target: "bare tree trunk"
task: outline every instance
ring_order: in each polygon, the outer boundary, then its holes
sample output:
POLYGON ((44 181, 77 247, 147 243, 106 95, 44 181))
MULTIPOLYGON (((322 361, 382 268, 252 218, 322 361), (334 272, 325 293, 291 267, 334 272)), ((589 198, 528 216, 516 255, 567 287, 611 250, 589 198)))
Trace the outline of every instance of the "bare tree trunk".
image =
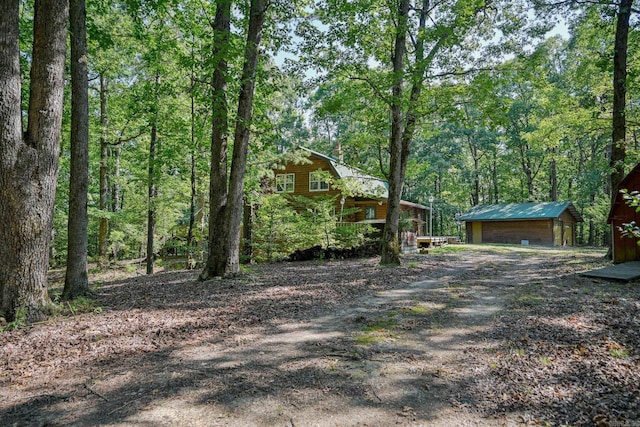
POLYGON ((191 144, 190 163, 191 161, 190 188, 191 193, 190 197, 189 220, 187 236, 187 248, 188 258, 190 259, 192 255, 193 234, 195 223, 196 199, 196 155, 197 151, 195 133, 195 96, 194 92, 195 88, 195 82, 193 69, 192 68, 190 97, 191 105, 191 144))
POLYGON ((30 81, 30 91, 27 132, 23 136, 21 104, 21 80, 19 60, 19 0, 0 1, 0 104, 0 225, 0 261, 0 313, 8 322, 22 316, 28 323, 45 318, 44 308, 49 302, 47 291, 47 273, 57 175, 62 116, 68 9, 68 0, 35 0, 34 35, 30 81))
POLYGON ((266 0, 251 0, 249 24, 245 52, 245 62, 243 68, 240 93, 235 128, 234 143, 226 217, 226 221, 228 232, 228 252, 224 275, 236 275, 239 271, 239 255, 241 235, 241 227, 244 205, 244 182, 250 134, 250 128, 252 117, 254 91, 259 55, 259 49, 267 4, 266 0))
MULTIPOLYGON (((101 130, 100 143, 99 193, 99 208, 103 215, 108 211, 108 194, 109 190, 108 181, 108 112, 107 85, 107 81, 103 73, 100 76, 100 126, 101 130)), ((105 216, 101 216, 99 221, 98 242, 98 247, 99 263, 103 266, 107 264, 107 247, 108 225, 108 220, 105 216)))
POLYGON ((88 171, 89 167, 88 152, 89 129, 88 124, 89 117, 88 106, 88 83, 86 33, 86 13, 85 0, 70 0, 71 60, 72 90, 71 159, 69 197, 68 238, 68 247, 65 283, 62 298, 68 300, 81 296, 86 295, 90 292, 87 272, 88 218, 87 208, 88 200, 88 171))
POLYGON ((191 247, 192 247, 194 238, 195 218, 197 196, 196 189, 196 154, 194 148, 190 154, 191 159, 191 173, 190 177, 191 191, 190 199, 189 216, 189 220, 187 236, 187 247, 190 256, 191 254, 191 247))
POLYGON ((243 221, 243 255, 245 259, 245 263, 251 262, 253 255, 253 223, 255 214, 254 206, 252 202, 251 204, 247 205, 244 212, 243 221))
POLYGON ((153 118, 153 122, 151 128, 151 134, 148 163, 148 210, 146 260, 146 274, 153 274, 154 270, 155 255, 154 250, 154 241, 156 226, 156 218, 157 214, 156 207, 157 188, 156 183, 156 173, 155 169, 158 141, 157 137, 158 115, 157 107, 158 101, 158 88, 160 80, 160 76, 156 74, 156 102, 154 106, 155 110, 153 118))
POLYGON ((204 269, 200 275, 200 280, 206 280, 210 278, 224 275, 227 256, 227 252, 225 243, 227 230, 224 223, 227 200, 227 149, 228 127, 228 107, 226 94, 228 69, 227 58, 229 47, 231 7, 231 0, 216 0, 216 14, 214 24, 214 45, 212 56, 215 60, 212 87, 212 109, 213 115, 212 126, 211 163, 209 196, 208 247, 208 254, 204 269))
POLYGON ((558 187, 557 168, 557 164, 555 159, 550 161, 550 172, 549 178, 550 188, 549 193, 550 201, 558 201, 558 187))
POLYGON ((398 7, 397 24, 393 57, 393 70, 394 80, 392 90, 392 98, 390 107, 391 113, 391 132, 389 146, 390 157, 389 170, 389 184, 387 208, 382 244, 381 265, 400 265, 400 249, 398 241, 398 233, 400 209, 400 200, 402 192, 401 170, 402 132, 402 103, 404 63, 406 48, 408 17, 410 0, 400 0, 398 7))
POLYGON ((473 177, 473 187, 471 196, 472 202, 472 206, 476 206, 479 204, 480 196, 480 156, 478 153, 478 148, 475 146, 471 135, 467 135, 467 144, 469 148, 474 164, 473 177))
POLYGON ((613 123, 612 140, 610 147, 610 166, 612 171, 610 177, 610 189, 613 201, 615 193, 618 191, 618 186, 624 177, 624 163, 626 155, 626 123, 625 114, 626 92, 628 37, 630 16, 633 0, 621 0, 618 9, 613 62, 613 115, 612 119, 613 123))
POLYGON ((122 197, 120 183, 120 170, 121 148, 121 142, 112 147, 111 154, 112 159, 113 157, 113 170, 111 182, 111 212, 119 212, 122 208, 122 197))
POLYGON ((448 35, 442 34, 425 59, 423 31, 425 27, 429 11, 429 0, 423 0, 419 13, 419 26, 415 50, 415 67, 412 73, 411 90, 406 111, 403 116, 402 101, 403 89, 404 57, 406 53, 406 47, 408 28, 409 0, 401 0, 398 4, 397 26, 393 59, 394 83, 392 89, 392 99, 390 108, 392 119, 389 149, 390 153, 389 176, 389 191, 385 227, 383 233, 382 251, 380 264, 385 265, 400 265, 398 235, 400 211, 400 202, 407 164, 419 113, 417 106, 424 82, 426 70, 448 35))

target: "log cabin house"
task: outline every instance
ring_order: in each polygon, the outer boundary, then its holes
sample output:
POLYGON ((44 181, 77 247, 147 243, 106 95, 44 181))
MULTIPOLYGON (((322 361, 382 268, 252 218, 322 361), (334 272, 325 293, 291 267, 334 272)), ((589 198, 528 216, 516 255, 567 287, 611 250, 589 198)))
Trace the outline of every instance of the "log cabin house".
MULTIPOLYGON (((339 160, 303 147, 299 147, 309 159, 308 163, 296 163, 290 162, 273 171, 275 180, 275 193, 298 195, 310 198, 318 196, 333 196, 336 200, 336 216, 340 218, 340 222, 370 224, 381 231, 384 226, 386 214, 388 195, 388 185, 386 181, 367 174, 356 168, 346 165, 339 160), (352 196, 343 196, 343 192, 340 188, 348 187, 352 196), (343 217, 341 213, 352 211, 356 208, 355 212, 343 217), (342 185, 336 185, 339 179, 342 185)), ((417 236, 427 235, 427 218, 429 207, 407 201, 401 200, 401 210, 412 219, 413 229, 417 236)))
POLYGON ((632 171, 623 178, 618 187, 614 197, 608 218, 607 223, 611 224, 612 246, 612 259, 615 264, 631 261, 640 260, 640 249, 635 238, 630 238, 622 235, 620 228, 625 224, 629 224, 633 222, 640 225, 640 213, 636 212, 635 207, 628 206, 620 190, 625 189, 631 192, 640 190, 640 164, 637 164, 632 171))
POLYGON ((458 217, 461 221, 465 221, 467 243, 495 243, 528 244, 554 246, 575 245, 575 226, 577 222, 583 222, 582 218, 571 202, 558 202, 481 205, 458 217))

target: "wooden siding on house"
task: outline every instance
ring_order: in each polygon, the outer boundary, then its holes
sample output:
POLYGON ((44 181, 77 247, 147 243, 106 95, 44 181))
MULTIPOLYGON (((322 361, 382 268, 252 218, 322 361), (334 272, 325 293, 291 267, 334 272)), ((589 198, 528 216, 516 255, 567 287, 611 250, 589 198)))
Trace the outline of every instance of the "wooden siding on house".
POLYGON ((575 245, 575 223, 583 219, 570 202, 549 202, 537 203, 528 202, 521 204, 506 204, 488 205, 476 207, 470 213, 460 216, 465 219, 466 229, 466 242, 471 243, 499 243, 520 244, 524 242, 535 245, 548 245, 552 246, 575 245))
POLYGON ((479 221, 467 222, 466 226, 468 243, 507 243, 518 244, 528 240, 529 244, 562 246, 566 244, 570 246, 575 245, 575 222, 559 220, 545 219, 539 220, 501 221, 479 221))
POLYGON ((334 196, 340 196, 340 191, 330 186, 329 190, 323 191, 310 191, 310 174, 318 170, 319 169, 330 173, 336 178, 331 166, 326 160, 314 158, 311 164, 302 164, 298 165, 292 164, 287 164, 284 169, 274 169, 275 174, 295 174, 294 188, 294 192, 289 194, 300 195, 306 197, 323 196, 327 195, 334 196))
POLYGON ((354 214, 354 222, 366 221, 365 214, 366 209, 371 207, 375 208, 375 216, 374 220, 384 220, 386 217, 386 209, 387 205, 386 201, 371 199, 367 200, 357 200, 354 202, 352 202, 354 207, 360 210, 354 214))
POLYGON ((553 240, 553 233, 552 220, 543 220, 507 221, 486 221, 482 223, 482 243, 521 243, 524 239, 531 244, 550 244, 553 240))
MULTIPOLYGON (((336 214, 340 215, 341 209, 340 201, 342 197, 341 192, 330 185, 329 190, 321 191, 310 191, 310 173, 320 170, 330 173, 335 180, 340 178, 329 161, 325 159, 312 154, 309 158, 310 163, 300 164, 287 164, 282 168, 273 170, 275 175, 286 174, 294 174, 294 192, 279 193, 303 196, 309 198, 322 196, 335 197, 336 214)), ((380 227, 384 224, 386 219, 387 203, 386 199, 381 197, 357 197, 345 199, 344 211, 354 208, 358 209, 356 213, 340 218, 344 222, 359 222, 368 221, 380 227), (375 207, 375 219, 365 219, 365 211, 367 207, 375 207)), ((413 219, 415 230, 419 236, 427 233, 426 227, 427 209, 416 204, 401 201, 401 210, 408 212, 413 219)))
POLYGON ((535 220, 491 221, 479 221, 467 222, 467 243, 504 243, 519 244, 523 241, 527 241, 533 245, 552 245, 556 246, 569 245, 575 245, 575 224, 571 215, 564 216, 564 213, 560 220, 545 219, 535 220))
MULTIPOLYGON (((330 186, 329 190, 323 191, 310 191, 309 183, 310 179, 310 174, 319 170, 330 173, 334 179, 338 178, 329 162, 311 155, 309 159, 312 163, 304 164, 288 164, 282 169, 275 169, 274 174, 295 174, 294 191, 290 193, 280 193, 283 194, 291 194, 303 196, 309 198, 324 196, 332 196, 336 198, 335 204, 338 215, 341 208, 340 202, 341 196, 341 191, 330 186)), ((386 216, 386 201, 366 198, 349 198, 345 200, 344 210, 355 208, 359 210, 355 213, 344 217, 343 221, 356 222, 365 221, 365 207, 376 207, 376 216, 375 220, 384 220, 386 216)))
POLYGON ((624 262, 640 260, 640 249, 635 238, 624 237, 619 229, 624 225, 634 221, 640 225, 640 214, 632 207, 628 206, 619 190, 625 189, 631 192, 640 190, 640 163, 634 167, 634 168, 621 182, 614 198, 607 222, 611 225, 613 261, 615 264, 624 262))
POLYGON ((635 220, 637 224, 640 224, 640 215, 631 208, 626 212, 622 209, 620 207, 618 212, 619 216, 615 216, 610 220, 611 227, 611 231, 613 238, 613 263, 617 264, 630 261, 640 260, 640 249, 635 238, 623 237, 619 228, 622 227, 624 223, 629 223, 635 220))
POLYGON ((560 218, 561 226, 562 226, 561 233, 561 241, 560 245, 564 245, 573 246, 576 244, 575 237, 575 218, 568 212, 566 211, 561 214, 560 218))

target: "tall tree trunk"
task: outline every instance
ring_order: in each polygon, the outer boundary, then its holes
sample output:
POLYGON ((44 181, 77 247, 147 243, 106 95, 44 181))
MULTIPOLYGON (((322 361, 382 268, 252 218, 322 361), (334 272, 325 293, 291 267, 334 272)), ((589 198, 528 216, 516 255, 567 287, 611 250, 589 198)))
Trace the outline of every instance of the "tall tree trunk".
MULTIPOLYGON (((187 255, 186 268, 194 268, 195 264, 195 259, 194 254, 196 245, 194 243, 194 232, 197 220, 196 215, 198 203, 197 177, 197 157, 200 151, 200 145, 196 136, 196 101, 195 97, 196 83, 194 65, 192 65, 191 70, 190 102, 191 104, 191 130, 190 177, 190 188, 191 192, 190 197, 189 220, 187 236, 187 255)), ((192 44, 191 55, 193 64, 195 64, 195 59, 194 48, 192 44)))
POLYGON ((473 187, 471 196, 472 202, 472 206, 476 206, 479 204, 480 196, 480 156, 478 153, 478 148, 474 144, 472 135, 467 135, 467 144, 470 150, 474 165, 473 174, 473 187))
POLYGON ((232 0, 216 0, 216 14, 214 24, 214 40, 212 56, 214 60, 214 69, 212 85, 212 132, 210 181, 209 192, 208 254, 204 269, 200 275, 200 280, 206 280, 210 278, 224 275, 227 256, 226 241, 226 229, 224 221, 227 199, 227 149, 228 127, 228 107, 226 94, 228 69, 227 58, 229 47, 231 7, 232 0))
POLYGON ((386 218, 383 234, 381 265, 400 265, 400 250, 398 240, 398 234, 400 211, 400 203, 408 159, 419 113, 418 104, 427 69, 448 35, 443 33, 425 58, 424 43, 424 31, 426 27, 429 10, 429 0, 423 0, 419 13, 419 24, 415 50, 415 67, 411 76, 411 90, 407 106, 403 115, 403 89, 404 57, 407 51, 406 47, 408 28, 408 17, 410 6, 410 0, 401 0, 398 5, 397 27, 394 46, 393 63, 394 82, 392 88, 392 98, 390 107, 392 120, 389 148, 390 153, 389 176, 389 191, 386 218))
POLYGON ((157 137, 158 115, 158 88, 160 80, 160 76, 156 74, 156 101, 154 107, 155 111, 152 120, 150 145, 148 163, 148 210, 147 231, 146 262, 146 274, 153 274, 154 270, 155 255, 154 250, 154 241, 156 226, 156 218, 157 214, 156 207, 157 188, 156 183, 156 169, 155 171, 158 140, 157 137))
POLYGON ((498 170, 498 159, 497 150, 494 149, 492 159, 492 189, 491 193, 492 197, 491 203, 499 203, 499 194, 498 175, 499 177, 498 170))
POLYGON ((240 93, 235 128, 233 153, 226 215, 226 222, 228 233, 228 252, 224 275, 236 275, 239 271, 239 257, 241 234, 241 227, 244 205, 244 183, 251 125, 255 84, 259 55, 259 49, 267 4, 265 0, 251 0, 249 23, 245 51, 245 62, 243 68, 240 93))
POLYGON ((10 322, 23 315, 28 323, 45 318, 44 308, 49 302, 47 291, 47 273, 57 175, 63 103, 68 7, 68 0, 36 0, 35 5, 33 50, 30 77, 30 91, 27 132, 23 136, 21 104, 21 80, 19 58, 19 0, 0 1, 0 104, 0 225, 0 307, 0 313, 10 322))
POLYGON ((105 75, 100 73, 100 126, 101 130, 100 143, 100 157, 99 180, 99 208, 102 214, 99 220, 98 241, 98 246, 99 264, 103 266, 107 265, 107 248, 108 226, 108 218, 105 216, 108 209, 108 194, 109 190, 108 181, 108 154, 109 150, 108 139, 108 114, 107 81, 105 75))
POLYGON ((190 154, 191 167, 190 182, 191 192, 190 196, 189 219, 187 237, 187 246, 190 257, 191 255, 191 248, 193 244, 194 236, 194 232, 196 216, 195 217, 196 209, 197 196, 196 187, 196 152, 194 147, 190 154))
POLYGON ((624 177, 624 163, 626 155, 626 123, 625 114, 626 92, 628 37, 630 16, 633 0, 621 0, 618 7, 614 52, 613 67, 613 124, 612 139, 610 147, 610 165, 611 169, 610 182, 610 189, 613 201, 615 193, 618 191, 618 186, 624 177))
POLYGON ((122 197, 120 183, 120 176, 121 146, 121 142, 112 147, 111 154, 112 159, 113 157, 113 170, 111 182, 111 211, 116 212, 120 211, 122 207, 122 197))
POLYGON ((252 262, 253 254, 253 223, 255 216, 255 211, 253 203, 249 203, 244 211, 243 222, 243 255, 246 263, 252 262))
POLYGON ((190 172, 190 188, 191 192, 190 197, 189 220, 187 236, 187 239, 188 263, 192 256, 193 234, 195 223, 195 218, 197 190, 196 185, 196 154, 198 149, 196 145, 195 130, 195 79, 194 73, 192 68, 190 97, 191 105, 191 133, 190 172))
POLYGON ((554 202, 558 200, 558 185, 557 168, 557 164, 554 158, 553 160, 550 161, 549 182, 550 186, 549 193, 550 201, 554 201, 554 202))
POLYGON ((401 170, 402 160, 402 127, 403 123, 402 112, 402 106, 404 63, 406 49, 408 17, 410 0, 400 0, 398 6, 397 23, 393 56, 393 75, 392 98, 390 107, 391 113, 391 131, 389 145, 390 158, 389 169, 389 184, 387 208, 382 244, 381 265, 400 265, 400 249, 398 241, 398 233, 400 210, 400 200, 402 192, 401 170))
POLYGON ((86 43, 86 13, 85 0, 70 0, 70 7, 72 104, 71 119, 71 160, 69 194, 68 241, 67 261, 65 283, 62 295, 63 299, 69 300, 90 293, 87 268, 88 226, 88 215, 87 211, 88 195, 88 146, 89 134, 87 50, 86 43))

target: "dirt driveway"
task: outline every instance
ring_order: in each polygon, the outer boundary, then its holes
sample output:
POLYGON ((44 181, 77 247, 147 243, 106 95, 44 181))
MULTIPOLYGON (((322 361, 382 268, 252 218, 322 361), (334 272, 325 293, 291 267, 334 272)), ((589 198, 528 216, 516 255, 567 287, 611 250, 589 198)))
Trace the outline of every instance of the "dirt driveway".
POLYGON ((377 268, 377 259, 279 264, 256 266, 239 279, 197 282, 195 272, 171 272, 106 281, 97 286, 97 302, 66 306, 72 316, 58 315, 46 323, 0 333, 0 425, 297 426, 365 426, 640 425, 640 328, 640 292, 637 286, 589 280, 575 274, 602 263, 602 252, 531 248, 460 246, 439 253, 407 257, 400 268, 377 268))

